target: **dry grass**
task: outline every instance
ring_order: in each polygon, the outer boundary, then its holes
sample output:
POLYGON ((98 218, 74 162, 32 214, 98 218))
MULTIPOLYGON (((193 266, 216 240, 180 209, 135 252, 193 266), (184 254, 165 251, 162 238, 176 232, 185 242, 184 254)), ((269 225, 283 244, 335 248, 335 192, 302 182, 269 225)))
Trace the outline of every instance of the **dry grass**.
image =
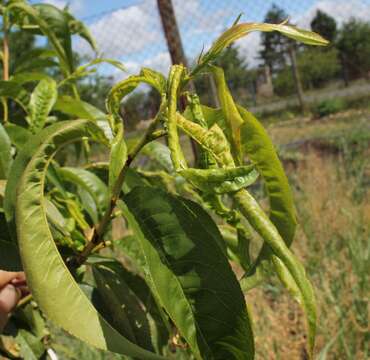
MULTIPOLYGON (((366 332, 369 323, 368 308, 366 304, 366 293, 369 289, 366 253, 369 249, 370 223, 370 215, 369 192, 365 193, 361 203, 354 202, 353 191, 357 181, 346 175, 342 166, 338 166, 338 159, 333 157, 324 158, 313 151, 305 154, 305 160, 299 164, 295 174, 295 193, 300 221, 300 226, 297 233, 294 251, 304 263, 316 290, 319 314, 316 353, 319 359, 366 359, 368 355, 366 346, 369 336, 366 332), (359 250, 351 252, 351 247, 359 250)), ((255 322, 257 359, 278 359, 296 360, 308 358, 304 349, 305 337, 304 320, 301 310, 277 283, 252 291, 247 295, 247 300, 251 307, 255 322)))

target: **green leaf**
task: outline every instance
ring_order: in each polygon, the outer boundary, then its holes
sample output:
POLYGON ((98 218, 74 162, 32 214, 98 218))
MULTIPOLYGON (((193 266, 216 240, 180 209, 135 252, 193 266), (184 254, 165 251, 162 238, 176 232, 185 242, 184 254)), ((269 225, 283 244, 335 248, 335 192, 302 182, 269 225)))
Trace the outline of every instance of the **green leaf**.
POLYGON ((56 228, 57 230, 65 236, 71 236, 66 228, 67 223, 65 219, 58 209, 54 204, 54 203, 47 199, 44 199, 45 203, 46 215, 48 220, 50 224, 56 228))
POLYGON ((173 165, 171 160, 171 156, 169 148, 165 145, 157 141, 152 141, 145 145, 142 149, 140 153, 154 160, 163 168, 169 173, 173 173, 174 170, 173 165))
POLYGON ((296 214, 293 197, 286 174, 275 150, 274 146, 262 124, 249 112, 240 106, 237 107, 244 122, 241 128, 242 145, 249 159, 252 161, 263 178, 265 182, 270 204, 270 219, 273 223, 288 246, 292 243, 294 236, 297 223, 296 214))
POLYGON ((0 180, 5 179, 7 179, 8 175, 12 162, 12 155, 11 142, 9 137, 4 127, 0 123, 0 180))
POLYGON ((11 80, 8 81, 0 80, 0 96, 2 97, 6 97, 17 98, 22 90, 22 88, 19 83, 11 80))
POLYGON ((5 241, 0 239, 0 268, 1 270, 10 271, 22 271, 22 267, 20 258, 19 254, 19 250, 17 246, 12 242, 5 241))
POLYGON ((42 341, 35 336, 31 333, 23 329, 19 329, 17 335, 16 340, 20 347, 20 354, 23 359, 32 360, 39 360, 42 356, 45 351, 44 345, 43 345, 42 341))
POLYGON ((5 195, 5 190, 7 182, 6 180, 0 180, 0 211, 2 211, 4 197, 5 195))
POLYGON ((122 71, 125 71, 123 64, 119 61, 107 58, 96 58, 86 64, 80 66, 71 74, 61 81, 58 85, 58 87, 60 87, 71 81, 75 81, 96 72, 97 68, 92 66, 98 65, 102 63, 107 63, 117 68, 122 71), (92 67, 94 68, 90 69, 88 69, 92 67))
POLYGON ((106 116, 106 114, 97 108, 90 104, 81 100, 77 100, 69 96, 64 95, 59 97, 58 98, 54 106, 53 110, 57 110, 76 118, 90 119, 93 120, 104 119, 106 116))
POLYGON ((178 132, 177 125, 177 119, 176 114, 177 110, 178 94, 181 81, 184 75, 185 70, 184 66, 180 65, 172 65, 169 75, 168 86, 169 93, 168 98, 168 118, 167 122, 168 132, 168 146, 170 150, 172 162, 174 167, 176 171, 187 168, 186 161, 181 149, 178 132))
POLYGON ((14 60, 14 66, 15 68, 14 73, 17 77, 20 73, 25 74, 30 71, 38 70, 42 70, 45 66, 54 66, 58 63, 52 60, 57 56, 56 52, 50 49, 40 48, 34 48, 22 55, 18 58, 14 60))
POLYGON ((186 119, 181 115, 177 112, 177 125, 188 135, 192 138, 198 143, 214 157, 218 163, 220 167, 234 167, 235 165, 233 158, 231 154, 230 147, 228 142, 223 132, 220 127, 215 123, 210 129, 206 129, 201 126, 186 119))
POLYGON ((110 154, 109 165, 109 195, 112 196, 113 192, 114 185, 118 177, 126 162, 127 158, 127 148, 126 143, 123 137, 123 128, 122 123, 117 133, 117 134, 112 142, 110 154))
POLYGON ((215 192, 216 194, 220 194, 237 191, 254 183, 257 179, 259 175, 252 164, 248 166, 242 166, 233 168, 213 169, 195 169, 191 168, 180 171, 179 173, 189 181, 196 187, 205 192, 215 192))
POLYGON ((81 168, 65 167, 61 167, 57 169, 58 173, 64 181, 68 181, 73 183, 76 185, 81 187, 90 193, 94 200, 99 211, 102 212, 105 210, 108 204, 108 190, 106 184, 97 176, 91 172, 87 170, 81 168))
POLYGON ((137 187, 124 197, 129 213, 126 218, 141 246, 148 268, 148 274, 155 290, 155 295, 189 345, 197 359, 209 358, 228 359, 252 359, 254 352, 253 337, 242 292, 226 258, 222 237, 212 219, 200 206, 188 200, 170 195, 158 189, 147 187, 137 187))
POLYGON ((191 71, 191 77, 200 71, 212 61, 215 60, 224 49, 235 41, 245 36, 254 31, 270 32, 277 31, 288 37, 308 45, 313 45, 324 46, 328 44, 328 41, 323 38, 319 35, 311 31, 303 30, 291 25, 287 25, 286 23, 278 24, 256 23, 241 23, 233 26, 227 30, 216 40, 208 51, 202 56, 200 58, 196 67, 191 71))
POLYGON ((5 126, 6 131, 10 139, 12 144, 16 146, 19 149, 23 147, 28 141, 32 135, 30 131, 27 129, 18 125, 11 123, 7 123, 5 126))
POLYGON ((30 137, 28 142, 23 145, 20 152, 19 151, 13 163, 9 173, 8 180, 5 192, 4 203, 4 210, 6 221, 7 221, 11 236, 14 236, 13 240, 16 241, 15 212, 16 192, 19 181, 22 174, 33 154, 43 141, 49 135, 59 127, 59 124, 55 124, 46 128, 37 134, 30 137))
POLYGON ((32 6, 23 2, 14 2, 8 6, 9 11, 20 11, 26 15, 23 19, 23 23, 19 24, 23 29, 27 28, 36 29, 47 37, 54 49, 62 67, 65 72, 70 73, 73 71, 73 64, 71 44, 70 34, 68 24, 62 11, 50 4, 39 4, 32 6))
POLYGON ((118 262, 102 262, 98 264, 95 264, 92 268, 98 291, 105 306, 109 311, 115 328, 129 340, 148 350, 154 351, 150 339, 150 329, 148 319, 141 303, 125 281, 125 270, 118 262))
POLYGON ((64 11, 64 15, 65 15, 67 19, 70 32, 74 35, 78 35, 89 43, 89 44, 94 51, 97 51, 97 46, 95 40, 91 34, 89 29, 85 25, 82 21, 77 20, 76 18, 72 16, 72 14, 65 9, 64 11))
POLYGON ((50 79, 50 76, 44 73, 40 72, 36 72, 32 71, 33 72, 24 72, 16 74, 12 76, 11 80, 21 85, 31 82, 35 82, 36 81, 38 82, 45 79, 47 80, 50 79))
POLYGON ((17 230, 21 256, 28 283, 35 300, 48 318, 75 336, 95 347, 143 359, 161 359, 162 357, 147 351, 134 344, 121 335, 105 321, 91 304, 71 275, 56 247, 50 233, 45 213, 43 189, 48 163, 59 148, 70 142, 79 140, 83 137, 91 137, 96 140, 103 136, 100 129, 92 122, 84 120, 76 120, 72 122, 61 122, 44 138, 44 142, 35 151, 22 176, 18 187, 17 210, 17 230))
POLYGON ((50 335, 45 322, 44 318, 43 318, 39 309, 34 303, 29 303, 17 309, 16 313, 12 314, 15 318, 27 326, 30 331, 37 339, 42 340, 46 336, 50 335))
POLYGON ((29 106, 29 115, 28 120, 30 124, 30 130, 35 133, 42 129, 45 125, 47 118, 57 99, 58 94, 57 91, 56 83, 53 79, 49 78, 41 80, 34 90, 31 95, 29 106))
POLYGON ((93 224, 98 224, 99 218, 97 206, 93 198, 90 193, 83 188, 79 187, 78 190, 78 194, 83 208, 88 214, 93 224))

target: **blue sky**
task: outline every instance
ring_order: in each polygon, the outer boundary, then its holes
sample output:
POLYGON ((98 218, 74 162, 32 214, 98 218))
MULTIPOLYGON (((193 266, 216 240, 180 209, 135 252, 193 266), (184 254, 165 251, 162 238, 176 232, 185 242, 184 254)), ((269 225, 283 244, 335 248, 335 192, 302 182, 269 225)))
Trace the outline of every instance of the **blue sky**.
MULTIPOLYGON (((46 0, 43 2, 52 3, 62 8, 68 2, 72 12, 79 18, 85 20, 97 40, 102 55, 121 59, 131 73, 137 72, 141 66, 151 66, 161 71, 166 72, 170 62, 156 6, 156 0, 46 0)), ((226 28, 230 26, 239 13, 243 13, 242 21, 262 21, 265 14, 275 1, 272 0, 173 0, 176 14, 187 58, 194 59, 199 53, 204 45, 206 49, 216 37, 226 28)), ((370 20, 370 0, 275 0, 291 17, 291 22, 307 28, 317 9, 330 13, 341 23, 347 20, 352 16, 359 17, 365 20, 370 20)), ((241 53, 252 66, 257 65, 256 55, 259 45, 259 36, 256 32, 237 42, 241 53)), ((76 42, 76 49, 83 53, 88 53, 88 47, 82 42, 76 42)), ((105 74, 113 71, 108 67, 102 69, 105 74)))

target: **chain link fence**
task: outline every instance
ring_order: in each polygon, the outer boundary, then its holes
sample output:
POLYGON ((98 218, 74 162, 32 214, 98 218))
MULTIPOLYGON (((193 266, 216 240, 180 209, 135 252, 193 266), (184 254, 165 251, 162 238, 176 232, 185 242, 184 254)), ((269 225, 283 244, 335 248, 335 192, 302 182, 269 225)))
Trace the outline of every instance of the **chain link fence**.
MULTIPOLYGON (((370 17, 370 0, 281 0, 275 4, 273 0, 259 1, 235 0, 172 0, 178 30, 181 40, 180 44, 175 43, 174 49, 183 47, 188 65, 193 64, 201 52, 207 49, 222 31, 231 26, 240 13, 242 22, 262 22, 270 12, 280 12, 280 16, 289 18, 289 22, 303 28, 310 29, 312 21, 319 10, 334 19, 338 39, 342 26, 354 18, 369 25, 370 17)), ((124 74, 107 65, 100 66, 100 74, 111 77, 115 81, 121 80, 129 74, 136 74, 143 66, 153 68, 166 74, 171 63, 171 57, 158 6, 161 1, 151 0, 138 0, 126 5, 127 1, 116 1, 121 7, 91 16, 82 19, 89 27, 98 44, 101 56, 119 59, 125 64, 128 74, 124 74)), ((236 98, 259 111, 265 110, 272 111, 297 105, 294 81, 291 69, 291 61, 288 55, 283 55, 284 64, 276 69, 268 64, 262 55, 262 34, 255 32, 238 41, 222 60, 230 79, 229 84, 236 98)), ((346 97, 357 93, 362 94, 370 92, 370 86, 368 81, 370 66, 369 61, 363 61, 369 68, 364 71, 360 69, 351 76, 345 73, 345 62, 339 55, 338 49, 332 45, 331 50, 324 53, 306 51, 303 47, 297 48, 298 66, 301 70, 301 80, 303 84, 305 100, 310 103, 333 96, 346 97), (321 68, 322 75, 310 74, 314 79, 310 79, 306 69, 313 67, 318 60, 333 73, 325 79, 325 69, 321 68), (352 86, 348 86, 348 80, 356 80, 352 86)), ((82 55, 93 55, 85 42, 76 39, 75 49, 82 55)), ((370 56, 370 37, 366 43, 358 45, 364 49, 363 57, 370 56)), ((317 65, 313 71, 319 71, 321 65, 317 65)), ((352 60, 348 57, 348 67, 352 60)), ((175 36, 171 41, 177 41, 175 36)))

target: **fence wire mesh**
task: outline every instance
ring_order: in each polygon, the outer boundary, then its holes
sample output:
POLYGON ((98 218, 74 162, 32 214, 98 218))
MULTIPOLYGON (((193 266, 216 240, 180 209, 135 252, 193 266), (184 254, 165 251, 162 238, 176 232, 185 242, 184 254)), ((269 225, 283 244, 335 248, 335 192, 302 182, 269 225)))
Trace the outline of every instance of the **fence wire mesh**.
MULTIPOLYGON (((343 26, 354 18, 370 27, 370 0, 280 0, 275 4, 273 0, 256 1, 240 0, 172 0, 177 25, 188 64, 193 64, 202 50, 206 50, 222 31, 231 26, 240 13, 242 22, 262 22, 271 10, 280 11, 280 17, 289 17, 290 23, 308 29, 319 10, 334 19, 338 34, 343 26)), ((99 71, 101 75, 110 77, 115 82, 131 74, 137 73, 141 67, 150 67, 167 74, 171 61, 158 6, 161 1, 151 0, 134 1, 123 0, 121 1, 107 1, 107 6, 118 5, 117 8, 86 16, 80 10, 79 16, 89 27, 98 44, 100 56, 118 59, 124 63, 127 70, 125 74, 107 65, 101 66, 99 71)), ((286 107, 290 100, 292 105, 296 104, 294 80, 290 67, 292 59, 286 54, 271 53, 272 60, 282 56, 284 64, 276 68, 260 55, 262 35, 256 32, 238 41, 231 51, 221 60, 229 73, 229 84, 235 96, 250 106, 262 106, 268 110, 276 110, 286 107)), ((363 94, 370 91, 368 80, 364 83, 357 81, 355 85, 342 89, 352 77, 345 73, 346 68, 337 48, 333 46, 333 51, 328 51, 324 54, 306 51, 302 48, 297 48, 298 66, 301 70, 301 79, 305 93, 305 100, 312 102, 328 97, 340 97, 355 93, 363 94), (329 82, 336 92, 318 94, 317 90, 321 90, 329 82), (314 74, 307 75, 307 69, 321 61, 311 72, 333 73, 327 76, 314 74)), ((360 61, 352 66, 353 78, 368 78, 370 68, 369 61, 360 61), (363 62, 366 67, 356 70, 363 62)), ((75 49, 81 56, 92 56, 91 51, 86 43, 81 40, 76 40, 75 49)), ((370 36, 364 44, 362 39, 357 46, 362 47, 360 57, 370 57, 370 36)), ((64 1, 50 0, 46 2, 62 5, 64 1)), ((97 1, 88 1, 92 9, 97 1)), ((71 0, 71 9, 78 2, 71 0)), ((347 60, 349 66, 352 60, 350 55, 347 60)), ((99 0, 99 9, 103 6, 99 0)))

